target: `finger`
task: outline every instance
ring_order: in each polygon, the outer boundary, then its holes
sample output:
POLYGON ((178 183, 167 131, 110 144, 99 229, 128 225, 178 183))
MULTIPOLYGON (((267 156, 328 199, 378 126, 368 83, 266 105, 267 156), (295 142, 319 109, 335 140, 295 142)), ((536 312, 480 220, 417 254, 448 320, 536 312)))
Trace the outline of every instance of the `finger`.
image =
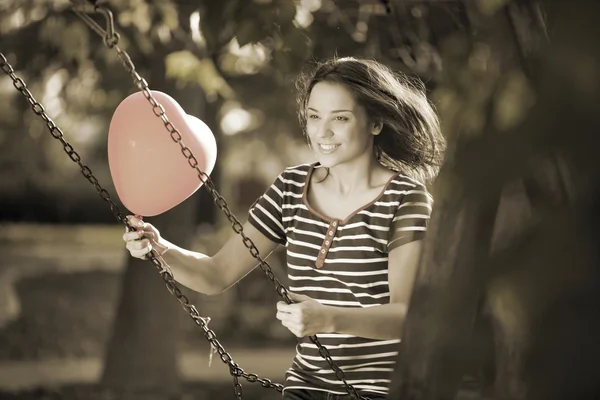
POLYGON ((130 250, 130 253, 133 257, 138 258, 145 258, 146 255, 150 253, 151 249, 151 246, 148 247, 141 250, 130 250))
POLYGON ((285 320, 283 322, 282 320, 282 325, 291 330, 300 331, 301 331, 301 327, 300 324, 291 321, 285 320))
POLYGON ((141 239, 144 233, 141 231, 133 231, 131 232, 127 231, 123 236, 123 240, 126 241, 132 241, 141 239))
POLYGON ((300 302, 310 300, 312 299, 308 296, 296 293, 290 292, 288 290, 288 295, 292 301, 296 302, 300 302))
POLYGON ((157 236, 152 225, 148 224, 145 224, 150 226, 150 228, 147 228, 149 230, 146 230, 146 226, 142 232, 141 230, 143 236, 148 238, 153 241, 155 241, 157 240, 157 236))
POLYGON ((131 251, 132 250, 142 250, 152 245, 148 239, 144 239, 142 240, 130 241, 126 243, 126 248, 131 251))
POLYGON ((282 301, 279 301, 277 304, 277 310, 280 311, 284 312, 289 313, 293 312, 294 308, 292 305, 288 305, 288 304, 282 301))
POLYGON ((144 222, 135 216, 131 215, 130 215, 126 217, 126 218, 129 224, 134 227, 139 228, 143 227, 144 223, 144 222))
POLYGON ((126 246, 132 256, 138 258, 145 258, 146 255, 152 251, 152 245, 147 241, 143 243, 140 240, 135 242, 128 242, 126 246))
POLYGON ((294 316, 291 314, 283 312, 277 312, 275 317, 281 321, 287 321, 297 323, 297 322, 294 316))
POLYGON ((302 333, 302 329, 298 326, 294 324, 288 323, 282 323, 286 328, 296 336, 299 337, 303 337, 302 333))

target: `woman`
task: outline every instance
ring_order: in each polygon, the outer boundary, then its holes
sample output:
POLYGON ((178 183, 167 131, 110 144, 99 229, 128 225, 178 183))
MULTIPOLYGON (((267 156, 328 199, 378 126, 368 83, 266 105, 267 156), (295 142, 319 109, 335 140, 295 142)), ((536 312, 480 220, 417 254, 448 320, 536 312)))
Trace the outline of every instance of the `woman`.
MULTIPOLYGON (((346 394, 346 390, 308 337, 315 334, 330 352, 335 363, 344 371, 346 379, 361 395, 371 398, 383 397, 387 394, 425 232, 434 202, 424 185, 434 178, 441 162, 445 145, 436 115, 422 88, 371 60, 341 58, 319 63, 311 74, 301 75, 298 81, 298 111, 300 123, 318 162, 291 167, 282 172, 267 191, 252 206, 244 230, 262 255, 268 255, 279 245, 286 246, 292 304, 278 302, 276 317, 300 340, 294 361, 286 376, 283 399, 329 399, 346 394)), ((180 248, 164 239, 153 226, 130 217, 132 225, 139 224, 141 231, 124 234, 126 246, 134 257, 143 258, 153 247, 161 254, 179 283, 204 294, 219 294, 237 282, 258 265, 236 233, 213 257, 180 248)))

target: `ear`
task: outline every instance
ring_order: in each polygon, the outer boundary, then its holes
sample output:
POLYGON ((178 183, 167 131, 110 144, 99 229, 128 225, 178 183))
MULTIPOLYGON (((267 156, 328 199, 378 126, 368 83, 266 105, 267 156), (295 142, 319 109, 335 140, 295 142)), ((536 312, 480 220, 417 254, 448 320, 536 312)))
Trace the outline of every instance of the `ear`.
POLYGON ((382 130, 383 126, 383 122, 381 120, 377 120, 377 121, 372 122, 370 126, 371 127, 370 132, 371 130, 371 134, 375 135, 375 136, 380 134, 382 130))

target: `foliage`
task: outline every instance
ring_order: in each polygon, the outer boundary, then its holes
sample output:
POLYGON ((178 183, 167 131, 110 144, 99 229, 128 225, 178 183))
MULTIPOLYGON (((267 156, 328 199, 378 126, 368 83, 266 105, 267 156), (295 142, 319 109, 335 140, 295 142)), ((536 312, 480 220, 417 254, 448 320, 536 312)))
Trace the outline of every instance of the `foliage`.
MULTIPOLYGON (((509 24, 494 25, 491 18, 532 2, 512 2, 505 0, 479 0, 475 2, 396 2, 392 15, 377 1, 278 0, 178 1, 113 0, 107 3, 115 13, 123 48, 130 53, 141 74, 147 77, 152 66, 164 62, 167 75, 180 88, 192 88, 206 95, 215 113, 212 127, 219 139, 223 193, 243 211, 249 201, 283 165, 308 156, 295 120, 292 78, 307 62, 325 57, 351 55, 377 58, 396 69, 422 77, 441 116, 443 130, 451 144, 447 168, 436 188, 437 203, 448 206, 451 200, 465 207, 464 198, 486 201, 505 186, 518 185, 545 168, 556 152, 571 156, 566 160, 585 167, 592 157, 581 149, 591 142, 586 128, 566 135, 548 121, 559 121, 561 127, 579 126, 576 119, 560 118, 565 114, 576 116, 590 128, 589 113, 582 116, 594 94, 594 62, 566 51, 547 60, 553 77, 565 76, 549 84, 548 77, 533 76, 522 63, 528 46, 534 47, 538 39, 525 35, 509 24), (244 109, 253 121, 228 136, 222 126, 230 110, 244 109), (547 100, 557 93, 569 93, 567 83, 577 90, 582 107, 547 100), (544 77, 546 86, 538 85, 544 77)), ((112 110, 132 89, 130 80, 110 50, 69 11, 67 1, 52 2, 5 0, 0 18, 1 48, 49 111, 111 191, 105 154, 105 134, 112 110)), ((98 199, 28 107, 4 78, 0 81, 0 91, 14 108, 0 108, 0 191, 21 210, 23 201, 53 199, 50 207, 69 215, 68 209, 82 209, 98 199)), ((520 317, 513 301, 511 313, 501 309, 518 296, 541 314, 543 307, 530 298, 538 276, 565 276, 546 270, 546 258, 542 272, 536 252, 543 252, 543 244, 528 249, 525 239, 516 256, 509 251, 494 259, 494 274, 513 262, 527 273, 517 273, 515 267, 507 268, 509 275, 495 280, 492 309, 500 320, 520 317), (537 276, 525 282, 518 276, 529 273, 537 276), (508 281, 526 288, 515 290, 508 281)), ((498 220, 495 245, 518 241, 529 220, 515 218, 514 226, 498 220)), ((550 214, 557 213, 544 197, 530 219, 549 221, 539 225, 545 229, 557 224, 550 214)), ((446 235, 464 244, 463 237, 453 230, 461 228, 459 216, 467 212, 447 211, 446 235)), ((249 298, 264 288, 264 277, 254 274, 244 280, 249 298)), ((536 192, 528 185, 515 208, 532 206, 536 192)), ((441 280, 450 269, 434 269, 434 278, 441 280)), ((97 216, 95 221, 107 221, 110 216, 97 216)), ((437 246, 454 247, 450 240, 437 246)), ((555 297, 546 295, 547 307, 555 297)), ((269 316, 255 320, 260 326, 269 316)), ((541 198, 553 190, 541 190, 541 198)), ((580 174, 593 183, 592 175, 580 174)), ((479 245, 482 238, 470 238, 479 245)), ((542 228, 533 228, 534 237, 542 228)))
MULTIPOLYGON (((277 137, 278 151, 264 154, 286 164, 285 158, 303 145, 295 117, 292 78, 307 61, 335 55, 352 55, 376 57, 395 66, 407 68, 394 54, 401 45, 404 61, 410 58, 425 76, 434 75, 439 66, 431 65, 433 47, 424 45, 428 35, 407 35, 413 43, 390 43, 388 39, 401 24, 380 24, 389 18, 377 3, 362 5, 313 0, 291 1, 245 1, 239 0, 194 2, 167 0, 152 4, 141 0, 101 2, 113 11, 121 47, 129 53, 141 75, 148 79, 151 64, 164 61, 168 77, 176 81, 178 87, 194 87, 205 93, 219 116, 224 116, 226 108, 234 104, 243 109, 256 110, 248 133, 234 137, 221 138, 219 146, 224 158, 230 150, 237 159, 249 137, 256 141, 271 142, 277 137), (414 51, 411 47, 428 48, 430 52, 414 51)), ((117 60, 114 52, 104 47, 100 38, 69 10, 70 2, 63 0, 49 2, 8 0, 4 2, 0 20, 1 50, 9 59, 36 97, 45 107, 109 192, 114 193, 106 160, 106 133, 112 112, 122 99, 134 90, 130 79, 117 60)), ((10 99, 13 109, 0 108, 0 141, 3 145, 0 161, 3 171, 12 171, 19 179, 0 179, 0 189, 8 194, 3 219, 29 219, 21 210, 28 209, 30 218, 42 218, 39 213, 44 201, 55 203, 62 193, 62 212, 44 212, 50 220, 70 220, 87 202, 98 201, 95 193, 47 131, 42 121, 34 115, 3 75, 0 79, 0 94, 10 99)), ((403 35, 416 26, 424 33, 426 18, 409 18, 411 23, 398 34, 403 35)), ((112 221, 109 212, 95 216, 96 221, 112 221)), ((263 180, 266 184, 273 176, 265 172, 263 180)), ((219 126, 212 124, 213 131, 219 136, 219 126)), ((102 25, 102 17, 93 16, 102 25)), ((84 220, 91 222, 89 213, 84 220)))

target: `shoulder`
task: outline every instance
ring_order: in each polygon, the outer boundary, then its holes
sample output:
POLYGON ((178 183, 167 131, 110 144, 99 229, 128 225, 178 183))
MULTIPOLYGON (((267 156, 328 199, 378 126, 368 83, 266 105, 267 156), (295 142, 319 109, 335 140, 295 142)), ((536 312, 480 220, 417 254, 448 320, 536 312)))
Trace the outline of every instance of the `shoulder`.
POLYGON ((406 201, 418 201, 427 203, 432 205, 434 201, 433 197, 427 188, 426 185, 411 177, 400 173, 394 177, 390 186, 390 189, 394 189, 398 191, 406 201))
POLYGON ((309 172, 312 167, 314 167, 315 163, 306 163, 304 164, 300 164, 293 166, 288 167, 283 170, 280 175, 279 175, 281 179, 285 180, 298 182, 304 183, 309 172))

